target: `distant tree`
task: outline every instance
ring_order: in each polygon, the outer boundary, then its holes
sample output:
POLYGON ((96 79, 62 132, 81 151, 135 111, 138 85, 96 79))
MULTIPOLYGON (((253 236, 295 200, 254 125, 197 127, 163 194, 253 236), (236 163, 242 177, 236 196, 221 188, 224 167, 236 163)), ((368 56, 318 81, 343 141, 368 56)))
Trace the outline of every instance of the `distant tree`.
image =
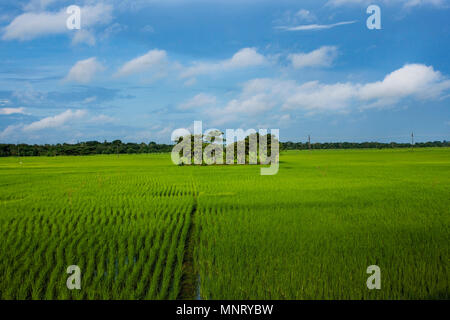
MULTIPOLYGON (((47 156, 70 155, 83 155, 127 153, 152 153, 171 152, 174 145, 166 144, 158 144, 155 142, 151 142, 147 145, 144 143, 128 143, 124 144, 121 140, 115 140, 111 142, 105 141, 101 143, 97 141, 92 141, 82 142, 75 144, 58 144, 52 145, 46 144, 42 145, 14 144, 0 144, 0 157, 17 156, 20 149, 20 156, 47 156)), ((392 142, 388 143, 370 142, 355 143, 351 142, 341 142, 339 143, 328 142, 324 143, 313 143, 314 149, 341 149, 374 148, 382 149, 385 148, 411 148, 411 143, 400 143, 392 142)), ((280 150, 304 150, 309 148, 307 142, 289 142, 279 142, 280 150)), ((450 147, 450 142, 449 141, 418 142, 415 143, 415 148, 434 147, 450 147)), ((218 143, 213 139, 206 139, 202 136, 196 136, 202 142, 202 150, 211 143, 218 143)), ((247 159, 249 155, 249 142, 250 137, 245 137, 245 153, 247 159)), ((271 154, 272 139, 276 137, 267 136, 268 144, 268 154, 271 154)), ((192 157, 194 154, 194 137, 191 136, 191 149, 192 157)), ((237 142, 232 145, 236 157, 237 154, 237 142)), ((258 142, 261 137, 256 133, 258 142)), ((226 150, 224 147, 224 157, 226 150)))

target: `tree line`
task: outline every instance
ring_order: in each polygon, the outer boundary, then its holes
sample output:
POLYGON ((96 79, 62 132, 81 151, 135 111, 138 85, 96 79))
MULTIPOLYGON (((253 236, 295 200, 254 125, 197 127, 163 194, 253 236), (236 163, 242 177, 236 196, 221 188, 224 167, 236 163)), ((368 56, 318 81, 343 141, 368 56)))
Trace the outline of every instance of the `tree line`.
POLYGON ((372 142, 363 142, 359 143, 355 142, 336 142, 314 143, 309 144, 308 142, 284 142, 280 143, 280 150, 296 150, 319 149, 376 149, 399 148, 406 148, 443 147, 450 147, 450 141, 445 141, 422 142, 418 142, 413 144, 409 143, 400 143, 392 142, 388 143, 372 142))
MULTIPOLYGON (((46 144, 40 145, 36 144, 32 145, 26 144, 0 144, 0 157, 17 156, 49 156, 72 155, 120 154, 168 153, 172 151, 174 144, 159 144, 155 142, 145 143, 125 143, 120 140, 115 140, 111 142, 86 141, 74 144, 62 143, 64 144, 46 144)), ((402 148, 443 147, 450 147, 450 141, 419 142, 414 144, 408 143, 399 143, 393 142, 389 143, 371 142, 364 142, 360 143, 354 142, 331 142, 321 143, 295 142, 280 142, 280 150, 296 150, 319 149, 375 149, 398 148, 402 148)), ((246 139, 246 146, 248 143, 248 139, 246 139)))
POLYGON ((15 156, 57 156, 64 155, 68 156, 75 155, 117 154, 127 154, 150 153, 161 153, 170 152, 174 145, 163 144, 159 144, 153 141, 147 144, 143 142, 141 143, 124 143, 120 140, 115 140, 111 142, 104 141, 103 143, 96 141, 90 141, 73 144, 64 143, 62 144, 46 144, 40 145, 36 144, 32 145, 26 144, 0 144, 0 157, 15 156))

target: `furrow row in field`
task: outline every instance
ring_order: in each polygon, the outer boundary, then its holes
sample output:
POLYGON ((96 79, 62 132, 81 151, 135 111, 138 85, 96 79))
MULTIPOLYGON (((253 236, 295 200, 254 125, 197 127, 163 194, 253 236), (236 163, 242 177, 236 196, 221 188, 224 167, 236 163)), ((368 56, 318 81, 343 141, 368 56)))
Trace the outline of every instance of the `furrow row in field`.
MULTIPOLYGON (((39 192, 32 192, 20 202, 3 201, 0 205, 0 229, 2 258, 0 262, 0 274, 4 275, 0 284, 0 299, 121 299, 125 298, 146 299, 174 299, 179 295, 185 245, 193 204, 191 187, 164 185, 155 180, 135 177, 122 179, 109 178, 107 182, 97 177, 86 176, 78 181, 66 181, 57 191, 61 196, 55 198, 55 190, 43 184, 39 192), (82 271, 81 284, 83 290, 67 290, 66 281, 68 275, 65 271, 69 265, 78 265, 82 271)), ((14 198, 13 194, 7 198, 14 198)))

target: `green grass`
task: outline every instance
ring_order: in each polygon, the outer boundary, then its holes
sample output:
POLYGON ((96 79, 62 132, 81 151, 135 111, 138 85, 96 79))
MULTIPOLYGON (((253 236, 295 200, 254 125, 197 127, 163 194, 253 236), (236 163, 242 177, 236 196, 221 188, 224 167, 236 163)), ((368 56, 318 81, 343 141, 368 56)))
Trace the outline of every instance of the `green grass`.
POLYGON ((171 299, 199 296, 203 299, 424 299, 449 298, 450 148, 409 150, 342 150, 282 152, 279 174, 272 176, 259 176, 259 166, 173 166, 169 154, 116 156, 0 158, 0 299, 171 299), (66 268, 74 264, 80 266, 82 273, 82 290, 68 290, 66 268), (368 290, 366 268, 374 263, 381 268, 381 290, 368 290))

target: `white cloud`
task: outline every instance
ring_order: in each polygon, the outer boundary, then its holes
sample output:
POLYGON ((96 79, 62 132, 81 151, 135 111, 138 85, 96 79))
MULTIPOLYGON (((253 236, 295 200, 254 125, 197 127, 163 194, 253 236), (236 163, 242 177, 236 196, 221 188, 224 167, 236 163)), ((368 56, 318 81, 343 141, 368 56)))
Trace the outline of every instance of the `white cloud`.
POLYGON ((204 93, 200 93, 195 96, 179 106, 179 109, 184 110, 186 110, 194 108, 207 106, 212 107, 216 105, 217 100, 215 96, 206 94, 204 93))
POLYGON ((291 26, 300 24, 305 23, 310 23, 314 22, 318 20, 315 14, 310 11, 306 9, 301 9, 297 11, 287 10, 280 14, 278 14, 278 18, 277 18, 273 21, 274 25, 291 26))
MULTIPOLYGON (((26 12, 16 17, 9 25, 4 28, 4 32, 2 36, 2 40, 14 40, 14 39, 23 41, 27 40, 31 40, 41 36, 68 33, 74 30, 67 30, 66 21, 69 16, 66 12, 66 8, 65 8, 57 12, 48 12, 44 11, 40 12, 26 12)), ((109 23, 112 18, 112 6, 100 3, 94 6, 87 6, 81 7, 81 28, 88 28, 97 25, 109 23)))
POLYGON ((232 58, 216 62, 196 62, 191 66, 186 68, 181 74, 181 78, 191 77, 202 74, 207 74, 216 72, 221 71, 227 71, 235 69, 251 67, 258 66, 265 64, 267 61, 265 57, 257 52, 255 48, 243 48, 233 55, 232 58))
POLYGON ((234 99, 229 102, 225 107, 224 112, 229 113, 237 113, 258 114, 262 112, 269 110, 275 106, 275 104, 272 100, 270 96, 264 93, 260 93, 249 97, 245 97, 238 99, 234 99))
POLYGON ((22 131, 33 131, 45 129, 50 128, 58 128, 71 121, 83 118, 87 113, 85 110, 77 110, 73 111, 69 109, 62 113, 54 116, 44 118, 40 120, 24 126, 22 131))
POLYGON ((38 121, 33 122, 29 124, 22 124, 24 123, 10 125, 0 132, 0 139, 16 143, 16 142, 21 141, 36 142, 51 139, 57 137, 66 141, 70 141, 75 137, 87 137, 82 133, 84 128, 90 128, 94 123, 99 129, 103 125, 107 125, 116 121, 116 119, 107 115, 101 114, 91 116, 87 111, 82 109, 74 110, 69 109, 61 113, 53 116, 46 117, 38 121))
POLYGON ((29 84, 28 84, 23 87, 19 87, 19 88, 13 91, 12 96, 14 98, 21 102, 23 104, 37 104, 41 103, 45 101, 47 97, 47 93, 37 91, 29 84))
POLYGON ((329 29, 339 26, 343 25, 347 25, 356 23, 358 21, 345 21, 341 22, 338 22, 338 23, 322 25, 318 24, 314 24, 295 26, 291 27, 283 26, 275 27, 278 29, 280 29, 288 31, 311 31, 329 29))
POLYGON ((167 55, 166 51, 162 50, 155 49, 151 50, 145 54, 129 61, 120 68, 116 74, 116 76, 127 76, 133 74, 142 72, 156 67, 160 67, 164 66, 167 62, 167 55))
POLYGON ((253 66, 261 65, 266 61, 264 56, 260 54, 253 48, 245 48, 240 50, 229 60, 222 62, 222 64, 225 69, 230 68, 237 68, 253 66))
POLYGON ((288 96, 284 97, 282 104, 282 109, 301 109, 306 111, 309 113, 314 113, 327 111, 338 112, 345 112, 351 107, 351 103, 355 96, 357 91, 354 85, 350 83, 322 84, 317 81, 311 81, 294 87, 294 90, 288 96))
MULTIPOLYGON (((204 112, 210 117, 212 125, 219 126, 232 121, 242 120, 242 116, 249 116, 254 118, 262 113, 274 108, 277 105, 278 101, 269 88, 271 82, 269 79, 255 79, 245 83, 239 97, 231 100, 223 107, 219 107, 207 109, 204 112)), ((271 84, 276 85, 274 81, 271 84)), ((273 87, 272 90, 277 91, 273 87)))
POLYGON ((58 13, 49 13, 45 12, 41 13, 25 13, 15 18, 9 25, 5 27, 3 36, 2 37, 3 40, 11 40, 16 39, 24 41, 25 40, 30 40, 43 35, 64 33, 68 31, 65 24, 67 17, 66 12, 62 11, 58 13))
POLYGON ((311 22, 317 20, 316 16, 308 10, 304 9, 300 9, 295 15, 300 21, 311 22))
MULTIPOLYGON (((293 80, 285 80, 264 78, 251 80, 245 83, 238 98, 232 99, 222 108, 217 108, 205 111, 215 120, 215 124, 222 124, 228 121, 235 121, 246 115, 253 117, 253 115, 269 112, 275 108, 280 108, 276 112, 287 110, 301 110, 308 114, 328 112, 337 113, 345 113, 357 109, 381 107, 391 107, 403 99, 439 99, 450 90, 450 81, 432 67, 419 64, 409 64, 389 74, 381 81, 366 83, 335 83, 327 84, 316 81, 312 81, 300 84, 293 80)), ((290 120, 287 116, 281 120, 290 120)))
POLYGON ((55 2, 57 1, 55 0, 31 0, 30 2, 26 4, 23 8, 25 11, 38 11, 43 10, 50 5, 55 2))
POLYGON ((70 81, 82 83, 86 83, 92 80, 92 79, 97 73, 102 71, 105 69, 101 63, 97 61, 96 57, 92 57, 87 59, 79 61, 72 67, 65 79, 66 81, 70 81))
POLYGON ((385 102, 395 102, 402 98, 410 96, 416 97, 420 99, 434 98, 438 97, 444 92, 450 88, 450 80, 446 79, 439 71, 435 71, 432 66, 427 66, 420 64, 410 64, 387 75, 382 81, 366 84, 359 89, 359 97, 363 100, 377 100, 379 104, 385 104, 385 102))
POLYGON ((297 69, 307 67, 315 67, 317 66, 322 67, 326 67, 331 66, 338 53, 337 47, 333 46, 325 46, 308 53, 304 53, 290 54, 287 58, 291 60, 293 67, 297 69))
POLYGON ((81 43, 85 43, 91 46, 94 46, 96 42, 95 36, 94 35, 91 31, 84 29, 80 29, 79 31, 78 29, 72 39, 72 45, 81 44, 81 43))
POLYGON ((21 125, 9 125, 1 132, 0 133, 0 139, 11 139, 11 137, 17 136, 22 127, 21 125))
POLYGON ((332 110, 337 111, 346 108, 350 99, 355 95, 354 86, 351 84, 344 84, 338 83, 329 85, 327 84, 322 84, 317 81, 313 81, 300 84, 292 80, 264 79, 255 79, 248 82, 244 85, 240 101, 243 102, 232 110, 235 112, 243 112, 247 113, 251 105, 250 112, 256 112, 267 111, 278 105, 283 109, 301 109, 310 112, 316 112, 328 110, 332 110), (250 101, 259 102, 260 106, 249 104, 250 101))
POLYGON ((22 107, 18 107, 20 108, 0 108, 0 115, 4 115, 19 114, 25 114, 25 109, 22 107))

